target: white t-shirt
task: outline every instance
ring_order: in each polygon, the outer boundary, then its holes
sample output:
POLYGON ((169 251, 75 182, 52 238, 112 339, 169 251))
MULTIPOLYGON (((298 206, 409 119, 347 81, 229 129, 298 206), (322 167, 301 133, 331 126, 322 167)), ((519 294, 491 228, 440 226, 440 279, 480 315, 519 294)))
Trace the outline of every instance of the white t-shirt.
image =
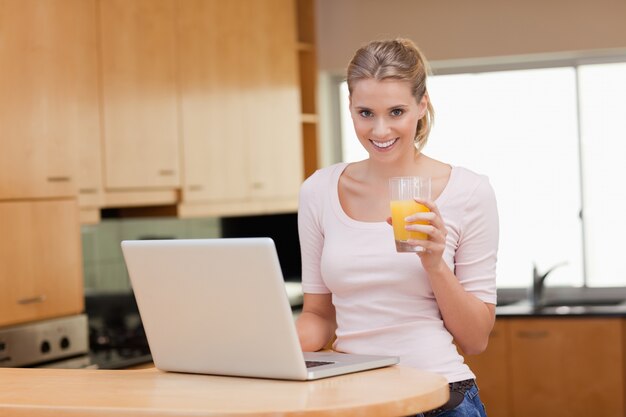
MULTIPOLYGON (((298 219, 299 234, 302 254, 302 284, 304 293, 324 294, 331 293, 338 325, 334 349, 341 352, 398 355, 402 365, 439 373, 452 382, 475 377, 452 342, 453 338, 445 327, 425 271, 418 256, 412 253, 397 253, 391 226, 385 222, 363 222, 352 219, 342 209, 338 194, 338 180, 347 164, 341 163, 316 171, 301 186, 298 219)), ((453 271, 465 290, 487 303, 496 303, 495 271, 498 243, 498 216, 495 196, 487 178, 462 167, 453 167, 448 183, 439 197, 435 200, 448 230, 444 260, 453 271)))

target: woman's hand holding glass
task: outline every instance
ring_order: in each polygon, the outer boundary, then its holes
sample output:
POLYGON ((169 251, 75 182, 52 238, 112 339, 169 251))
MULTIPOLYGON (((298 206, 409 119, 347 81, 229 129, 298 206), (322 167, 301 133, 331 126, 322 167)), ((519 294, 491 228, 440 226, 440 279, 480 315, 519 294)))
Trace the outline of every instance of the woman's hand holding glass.
MULTIPOLYGON (((445 249, 447 233, 446 227, 440 212, 437 206, 433 201, 417 198, 414 201, 428 208, 431 211, 416 212, 406 217, 406 230, 414 232, 419 232, 426 235, 426 239, 412 239, 406 242, 414 246, 420 246, 424 250, 415 252, 421 259, 422 265, 426 271, 433 271, 443 266, 443 253, 445 249)), ((392 226, 392 218, 388 217, 387 222, 392 226)))
POLYGON ((447 231, 445 224, 437 206, 434 202, 415 198, 416 202, 425 206, 431 211, 427 212, 418 212, 411 215, 406 218, 407 223, 406 229, 412 231, 424 233, 428 236, 426 240, 419 240, 409 241, 413 244, 422 246, 424 250, 416 253, 421 259, 423 267, 426 271, 430 271, 439 268, 444 265, 443 260, 443 254, 446 244, 447 231), (420 222, 427 224, 415 223, 420 222))

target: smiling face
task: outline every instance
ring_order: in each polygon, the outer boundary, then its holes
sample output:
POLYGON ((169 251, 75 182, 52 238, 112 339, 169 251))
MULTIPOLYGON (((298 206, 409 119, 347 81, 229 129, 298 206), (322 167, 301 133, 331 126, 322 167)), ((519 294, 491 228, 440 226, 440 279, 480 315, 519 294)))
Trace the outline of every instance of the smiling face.
POLYGON ((370 159, 396 159, 404 157, 413 158, 415 150, 414 141, 418 122, 426 112, 427 99, 425 95, 418 103, 411 90, 409 82, 389 79, 379 81, 374 79, 362 79, 354 83, 350 99, 350 109, 357 137, 369 154, 370 159))

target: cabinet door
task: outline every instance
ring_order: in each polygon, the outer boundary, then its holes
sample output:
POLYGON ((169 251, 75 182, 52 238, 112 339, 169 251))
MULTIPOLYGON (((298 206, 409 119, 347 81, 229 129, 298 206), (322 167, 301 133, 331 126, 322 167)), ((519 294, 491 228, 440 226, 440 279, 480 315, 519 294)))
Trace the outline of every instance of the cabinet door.
POLYGON ((622 323, 620 318, 562 318, 555 319, 540 318, 511 320, 511 382, 514 386, 512 400, 515 417, 532 417, 620 416, 624 415, 624 371, 622 323))
POLYGON ((0 202, 0 289, 0 326, 67 315, 82 312, 84 303, 82 276, 82 260, 77 203, 75 199, 60 199, 32 202, 0 202))
POLYGON ((172 0, 101 0, 99 10, 101 34, 101 51, 104 135, 105 187, 110 190, 117 189, 171 188, 179 186, 179 142, 178 137, 175 46, 176 38, 175 28, 176 2, 172 0))
POLYGON ((74 39, 75 45, 81 50, 82 62, 85 68, 80 77, 75 78, 74 83, 81 86, 79 99, 81 104, 80 111, 81 124, 76 126, 78 143, 77 147, 78 161, 77 177, 79 202, 80 207, 99 208, 101 204, 101 197, 103 189, 102 176, 102 157, 101 150, 102 144, 98 79, 98 60, 97 9, 95 0, 80 1, 80 6, 84 11, 80 24, 80 35, 74 39))
POLYGON ((179 3, 178 28, 181 47, 179 53, 179 66, 181 85, 181 111, 184 157, 184 175, 183 198, 185 202, 236 200, 244 200, 248 193, 247 141, 243 127, 247 118, 242 105, 242 80, 250 70, 241 66, 242 50, 246 46, 242 43, 241 28, 248 23, 240 20, 248 2, 239 0, 224 1, 214 0, 190 0, 179 3))
POLYGON ((250 3, 246 10, 248 24, 242 28, 243 32, 245 49, 242 66, 247 71, 243 88, 244 97, 243 111, 245 115, 244 134, 248 140, 248 158, 250 169, 250 193, 253 198, 284 198, 296 196, 303 177, 302 132, 300 124, 300 98, 298 78, 296 16, 293 0, 264 0, 250 3))
POLYGON ((301 133, 299 129, 299 95, 297 81, 295 30, 295 14, 292 0, 232 0, 227 2, 212 0, 191 0, 179 3, 179 37, 181 45, 186 45, 180 51, 181 105, 184 145, 184 201, 242 201, 256 198, 295 197, 302 179, 301 133))
POLYGON ((496 321, 493 329, 490 335, 488 347, 483 353, 476 355, 465 356, 465 360, 476 376, 480 392, 481 399, 485 405, 489 417, 507 417, 511 415, 510 401, 511 389, 511 384, 509 368, 509 339, 508 335, 509 329, 507 319, 501 319, 496 321))
POLYGON ((93 0, 60 0, 50 1, 28 0, 3 0, 0 6, 0 199, 75 196, 77 191, 77 145, 79 140, 98 133, 98 121, 95 55, 95 4, 93 0))

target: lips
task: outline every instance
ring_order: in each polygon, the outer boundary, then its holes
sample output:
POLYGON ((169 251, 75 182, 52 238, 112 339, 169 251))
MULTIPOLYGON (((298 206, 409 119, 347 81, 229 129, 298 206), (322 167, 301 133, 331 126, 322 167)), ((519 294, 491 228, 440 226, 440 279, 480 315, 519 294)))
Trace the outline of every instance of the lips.
POLYGON ((370 141, 376 148, 383 149, 389 148, 391 146, 399 139, 397 138, 395 138, 388 141, 383 142, 371 140, 370 141))

